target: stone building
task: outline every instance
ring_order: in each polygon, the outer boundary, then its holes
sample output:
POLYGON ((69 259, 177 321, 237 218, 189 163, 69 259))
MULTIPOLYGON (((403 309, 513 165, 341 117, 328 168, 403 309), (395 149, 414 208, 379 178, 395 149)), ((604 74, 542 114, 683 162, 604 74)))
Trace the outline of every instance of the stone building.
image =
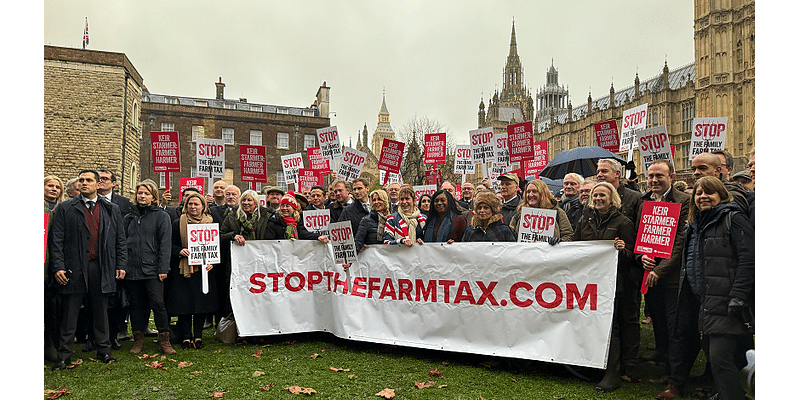
POLYGON ((77 176, 81 169, 108 169, 117 176, 117 193, 134 198, 134 186, 140 177, 140 115, 143 80, 125 54, 112 52, 66 48, 44 45, 44 175, 54 174, 65 181, 77 176))
POLYGON ((306 148, 318 146, 316 129, 330 126, 329 111, 329 88, 324 82, 318 89, 313 104, 307 107, 296 107, 248 102, 246 98, 226 99, 224 95, 225 85, 220 78, 215 84, 216 94, 215 98, 199 98, 151 93, 146 88, 141 96, 142 107, 141 120, 143 133, 141 141, 141 178, 151 178, 163 187, 165 183, 164 173, 153 173, 150 146, 150 131, 178 131, 180 140, 181 173, 172 173, 170 180, 173 198, 177 199, 178 178, 196 177, 196 138, 223 139, 225 144, 225 182, 239 186, 243 190, 248 189, 251 183, 241 181, 238 144, 266 145, 268 182, 255 184, 259 192, 262 185, 279 186, 285 190, 295 189, 294 185, 287 185, 281 165, 280 156, 301 152, 305 166, 309 167, 306 148))
MULTIPOLYGON (((573 107, 568 92, 558 85, 558 74, 552 65, 546 76, 547 84, 537 92, 537 111, 532 119, 523 109, 525 120, 534 120, 535 141, 548 141, 550 160, 562 150, 595 144, 593 123, 616 119, 620 127, 623 112, 627 109, 648 103, 648 116, 647 127, 665 125, 672 145, 676 146, 675 161, 678 178, 691 182, 689 147, 692 119, 696 117, 727 117, 729 126, 726 135, 726 148, 734 157, 734 171, 743 170, 748 161, 748 154, 755 144, 755 0, 732 0, 724 2, 695 0, 694 37, 695 58, 693 62, 671 70, 666 60, 662 69, 649 79, 640 80, 637 72, 632 84, 617 91, 611 83, 607 94, 594 99, 589 92, 586 103, 573 107), (563 99, 567 99, 565 110, 563 99)), ((493 126, 497 129, 505 122, 488 112, 484 115, 484 104, 482 99, 479 105, 478 127, 493 126)), ((512 24, 512 52, 516 51, 516 40, 512 24)), ((490 106, 500 103, 496 91, 490 106)), ((643 171, 638 166, 639 182, 643 185, 643 171)), ((634 150, 633 160, 640 160, 638 150, 634 150)))

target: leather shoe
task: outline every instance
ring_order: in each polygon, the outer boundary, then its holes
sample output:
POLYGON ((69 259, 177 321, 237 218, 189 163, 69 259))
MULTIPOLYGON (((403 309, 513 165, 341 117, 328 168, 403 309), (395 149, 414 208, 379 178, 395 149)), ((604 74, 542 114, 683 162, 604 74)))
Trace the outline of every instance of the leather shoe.
POLYGON ((668 376, 666 375, 664 375, 658 378, 654 378, 648 379, 648 382, 654 384, 664 384, 668 383, 668 376))
POLYGON ((98 354, 98 360, 103 363, 108 363, 114 361, 116 361, 116 359, 108 353, 104 353, 106 354, 98 354))
POLYGON ((115 350, 121 348, 121 344, 119 342, 116 338, 113 338, 110 340, 111 344, 111 348, 115 350))
POLYGON ((666 388, 661 392, 654 397, 657 399, 672 400, 680 396, 680 390, 672 384, 668 384, 666 388))
POLYGON ((67 365, 67 362, 63 361, 59 361, 55 363, 52 366, 51 370, 65 370, 67 365))

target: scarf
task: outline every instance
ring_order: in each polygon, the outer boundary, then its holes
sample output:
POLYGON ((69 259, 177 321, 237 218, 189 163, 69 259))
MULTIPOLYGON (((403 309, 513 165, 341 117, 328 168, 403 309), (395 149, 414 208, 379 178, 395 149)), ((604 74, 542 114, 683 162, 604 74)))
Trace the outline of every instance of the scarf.
POLYGON ((242 235, 245 240, 254 240, 257 238, 255 236, 254 225, 256 221, 255 212, 248 216, 246 212, 242 212, 242 216, 239 216, 238 220, 241 226, 241 230, 240 235, 242 235))
POLYGON ((482 228, 485 232, 490 224, 496 221, 502 220, 502 214, 498 213, 493 215, 489 218, 485 220, 480 220, 482 219, 477 218, 477 214, 473 216, 473 226, 476 228, 482 228))
POLYGON ((418 208, 414 207, 413 211, 409 214, 406 215, 400 207, 396 210, 406 224, 408 228, 408 236, 412 242, 416 242, 416 229, 419 222, 417 218, 420 216, 420 212, 418 208))
POLYGON ((286 239, 298 239, 297 220, 294 216, 288 217, 282 217, 285 223, 286 223, 285 236, 286 239))
POLYGON ((388 214, 383 214, 376 212, 377 216, 377 237, 378 243, 383 243, 383 237, 386 220, 388 216, 388 214))
MULTIPOLYGON (((188 248, 188 243, 187 224, 207 224, 213 222, 213 218, 207 214, 203 214, 198 218, 191 217, 186 212, 180 215, 180 232, 182 248, 188 248)), ((181 257, 179 264, 179 272, 186 278, 190 278, 192 273, 199 271, 199 265, 189 265, 188 258, 181 257)))
POLYGON ((447 242, 451 225, 452 219, 454 215, 453 211, 449 211, 444 218, 440 220, 437 218, 432 222, 427 220, 424 236, 424 242, 447 242))

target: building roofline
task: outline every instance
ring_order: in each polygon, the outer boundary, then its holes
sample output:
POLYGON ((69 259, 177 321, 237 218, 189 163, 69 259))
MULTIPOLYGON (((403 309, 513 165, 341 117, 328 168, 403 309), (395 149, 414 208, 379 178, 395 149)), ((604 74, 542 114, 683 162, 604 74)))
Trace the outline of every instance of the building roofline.
POLYGON ((68 48, 48 45, 44 45, 44 59, 60 61, 113 66, 124 68, 139 86, 143 87, 143 79, 126 55, 122 53, 95 50, 68 48))

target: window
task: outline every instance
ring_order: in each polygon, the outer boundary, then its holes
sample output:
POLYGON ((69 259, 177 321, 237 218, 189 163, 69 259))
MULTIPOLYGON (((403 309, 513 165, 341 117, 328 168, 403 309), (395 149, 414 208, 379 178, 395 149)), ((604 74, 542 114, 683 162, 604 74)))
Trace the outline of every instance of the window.
POLYGON ((192 141, 194 142, 198 138, 204 138, 204 126, 200 125, 193 125, 192 128, 192 141))
POLYGON ((277 135, 277 143, 276 145, 278 149, 288 149, 289 147, 289 133, 285 132, 278 132, 277 135))
POLYGON ((684 134, 690 133, 692 128, 692 120, 694 117, 694 107, 693 103, 686 103, 682 105, 681 118, 682 121, 681 126, 681 133, 684 134))
POLYGON ((262 111, 262 107, 258 105, 251 105, 250 107, 250 111, 260 112, 262 111))
POLYGON ((166 173, 162 172, 160 173, 159 174, 159 188, 165 188, 166 184, 165 174, 166 173))
POLYGON ((233 182, 234 178, 234 169, 232 168, 225 168, 224 177, 225 182, 233 182))
POLYGON ((315 147, 316 141, 316 135, 311 135, 307 134, 305 135, 304 136, 304 149, 306 149, 310 147, 315 147))
POLYGON ((232 128, 222 128, 222 135, 223 143, 226 144, 234 144, 234 129, 232 128))
POLYGON ((648 116, 650 120, 648 124, 647 125, 648 129, 650 127, 658 126, 658 109, 654 108, 648 110, 648 116))
POLYGON ((283 171, 277 171, 276 174, 277 182, 276 186, 280 187, 284 192, 288 190, 288 186, 285 179, 283 171))
POLYGON ((223 106, 223 108, 228 109, 235 109, 235 104, 231 103, 224 103, 223 106))
POLYGON ((161 125, 161 131, 175 131, 174 123, 166 122, 162 122, 161 125))
POLYGON ((262 131, 256 130, 250 130, 250 137, 249 144, 252 145, 262 145, 262 131))
POLYGON ((190 173, 190 177, 196 177, 197 175, 197 167, 192 165, 190 173))
POLYGON ((131 188, 128 190, 132 193, 136 192, 135 191, 135 186, 139 181, 138 167, 136 162, 131 164, 131 169, 130 176, 131 188))
POLYGON ((261 182, 256 182, 255 185, 255 191, 260 194, 261 192, 262 187, 263 183, 261 182))

